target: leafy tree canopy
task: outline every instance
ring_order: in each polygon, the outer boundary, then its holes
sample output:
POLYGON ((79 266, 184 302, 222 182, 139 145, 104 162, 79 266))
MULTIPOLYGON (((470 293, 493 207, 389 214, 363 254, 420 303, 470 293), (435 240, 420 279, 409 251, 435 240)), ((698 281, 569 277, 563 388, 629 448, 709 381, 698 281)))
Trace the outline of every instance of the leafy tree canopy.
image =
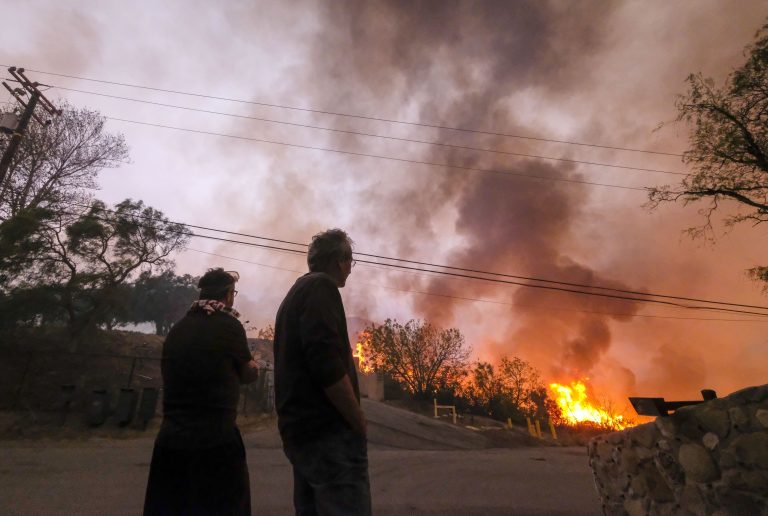
POLYGON ((426 322, 412 320, 403 325, 388 318, 382 326, 373 324, 364 331, 369 335, 369 343, 364 350, 366 355, 364 359, 374 370, 384 372, 402 384, 417 397, 426 398, 434 394, 439 386, 449 382, 450 378, 460 373, 466 366, 471 350, 466 344, 463 336, 458 329, 440 329, 426 322))
POLYGON ((549 417, 551 402, 548 398, 546 389, 541 383, 538 371, 529 363, 517 357, 503 356, 495 366, 487 362, 477 362, 459 390, 460 397, 466 400, 473 411, 503 420, 509 417, 519 422, 525 415, 536 415, 543 418, 549 417))
POLYGON ((60 293, 60 303, 66 313, 73 336, 96 324, 108 321, 107 316, 125 302, 125 292, 120 288, 142 271, 166 270, 172 266, 171 253, 182 248, 191 234, 184 226, 171 222, 160 212, 137 201, 128 199, 120 203, 113 209, 108 209, 104 203, 96 200, 86 209, 59 212, 43 224, 39 234, 41 254, 34 267, 25 276, 27 282, 55 287, 60 293))
POLYGON ((150 321, 154 323, 157 335, 166 335, 173 324, 183 317, 193 301, 198 297, 197 283, 200 279, 189 275, 178 276, 169 270, 165 270, 161 274, 153 276, 150 271, 142 272, 133 286, 133 299, 131 317, 134 322, 150 321))

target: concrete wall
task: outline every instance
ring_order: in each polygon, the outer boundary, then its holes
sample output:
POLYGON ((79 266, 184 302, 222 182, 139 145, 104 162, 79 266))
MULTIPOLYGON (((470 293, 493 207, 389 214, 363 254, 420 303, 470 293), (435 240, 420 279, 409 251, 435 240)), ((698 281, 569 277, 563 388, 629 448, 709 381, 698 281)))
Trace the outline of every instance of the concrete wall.
POLYGON ((741 390, 726 397, 683 408, 671 415, 637 427, 596 437, 588 445, 589 460, 605 514, 614 515, 676 514, 685 515, 768 515, 768 385, 741 390))
POLYGON ((361 396, 376 401, 380 401, 384 400, 384 379, 382 373, 363 373, 358 370, 358 380, 361 396))

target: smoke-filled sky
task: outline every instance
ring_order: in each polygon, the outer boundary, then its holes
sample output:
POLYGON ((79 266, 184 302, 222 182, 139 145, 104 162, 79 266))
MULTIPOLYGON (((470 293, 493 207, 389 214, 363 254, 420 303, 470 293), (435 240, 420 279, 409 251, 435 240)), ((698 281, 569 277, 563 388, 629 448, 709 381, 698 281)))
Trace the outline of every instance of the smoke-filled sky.
MULTIPOLYGON (((516 156, 512 153, 684 172, 680 157, 500 136, 506 134, 679 154, 687 148, 688 127, 673 122, 675 96, 685 92, 685 76, 699 71, 719 82, 744 61, 744 49, 768 15, 762 1, 600 2, 446 2, 191 2, 59 2, 51 1, 9 2, 3 9, 0 64, 27 67, 32 78, 53 86, 46 95, 100 110, 107 117, 399 159, 391 160, 236 139, 109 120, 108 130, 124 133, 131 148, 131 164, 101 173, 99 197, 105 200, 142 199, 175 220, 297 242, 331 226, 347 229, 361 252, 553 280, 764 305, 768 300, 744 270, 768 262, 764 228, 738 227, 726 234, 719 227, 713 243, 688 238, 681 231, 702 222, 698 205, 668 205, 649 212, 644 191, 593 184, 639 187, 676 183, 682 176, 516 156), (46 75, 42 71, 250 101, 257 104, 181 95, 46 75), (237 118, 107 98, 93 92, 264 119, 237 118), (380 119, 408 121, 442 128, 387 122, 380 119), (354 131, 391 137, 386 139, 340 132, 354 131), (483 133, 450 130, 445 127, 475 128, 483 133), (438 142, 452 147, 429 145, 402 139, 438 142), (496 153, 462 149, 457 146, 491 149, 496 153), (437 166, 403 160, 455 165, 437 166), (299 126, 322 126, 337 132, 299 126)), ((627 394, 696 397, 701 387, 724 393, 766 381, 768 324, 735 316, 392 270, 358 264, 343 293, 348 315, 370 320, 424 318, 442 326, 458 326, 479 359, 492 361, 507 353, 532 361, 549 381, 590 377, 598 394, 618 400, 627 394)), ((176 259, 180 272, 199 274, 210 266, 241 271, 239 307, 252 327, 269 325, 285 292, 306 265, 302 256, 195 238, 176 259)))

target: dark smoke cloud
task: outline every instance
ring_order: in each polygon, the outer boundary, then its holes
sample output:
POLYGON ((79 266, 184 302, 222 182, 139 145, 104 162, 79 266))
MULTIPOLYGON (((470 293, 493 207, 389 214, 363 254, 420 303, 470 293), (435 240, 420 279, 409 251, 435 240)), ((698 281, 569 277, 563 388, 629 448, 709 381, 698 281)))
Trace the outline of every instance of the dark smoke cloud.
MULTIPOLYGON (((229 2, 212 11, 204 2, 172 2, 152 7, 103 2, 96 7, 41 0, 9 5, 2 49, 3 61, 33 68, 292 105, 432 123, 680 152, 686 145, 687 128, 679 124, 651 133, 658 122, 674 118, 674 101, 688 73, 700 71, 719 80, 743 61, 742 50, 768 14, 764 1, 709 1, 656 3, 651 10, 642 2, 493 1, 269 2, 229 2)), ((709 250, 680 236, 679 230, 697 223, 696 207, 667 206, 652 214, 639 208, 645 197, 619 191, 322 153, 113 124, 128 135, 135 163, 103 178, 104 194, 108 199, 141 198, 182 220, 305 242, 317 231, 338 225, 348 229, 363 251, 617 288, 648 289, 765 304, 758 287, 744 280, 743 269, 762 264, 768 248, 753 228, 738 229, 709 250)), ((358 266, 343 293, 349 314, 372 318, 420 316, 463 329, 483 360, 512 352, 534 362, 552 380, 590 374, 611 393, 689 397, 705 386, 725 392, 765 379, 764 334, 761 325, 631 318, 640 307, 630 302, 505 286, 382 272, 358 266), (374 284, 510 303, 510 307, 383 290, 374 284)), ((256 137, 474 167, 491 168, 563 178, 585 177, 611 183, 656 184, 669 178, 432 147, 252 122, 247 123, 106 101, 80 95, 70 99, 112 115, 256 137)), ((131 91, 131 96, 298 122, 457 144, 680 170, 676 159, 610 152, 291 111, 241 106, 131 91)), ((187 252, 179 257, 180 271, 197 274, 207 266, 238 267, 244 274, 239 302, 250 319, 267 325, 295 274, 187 252)), ((232 246, 208 247, 204 249, 293 270, 305 267, 303 258, 232 246)), ((642 314, 692 315, 659 308, 643 308, 642 314)), ((83 88, 85 84, 56 78, 56 84, 83 88)), ((98 90, 127 95, 127 91, 100 85, 98 90)))
MULTIPOLYGON (((579 128, 578 140, 679 149, 684 135, 664 138, 647 134, 661 120, 666 119, 693 61, 718 74, 734 59, 712 50, 707 30, 717 30, 720 37, 749 39, 734 26, 703 24, 719 7, 708 3, 699 15, 681 8, 633 14, 631 4, 596 2, 402 2, 331 2, 307 5, 310 35, 295 52, 299 57, 273 91, 254 87, 254 99, 375 116, 540 136, 557 135, 560 123, 579 128), (630 45, 626 32, 639 35, 630 45)), ((643 197, 556 181, 540 181, 465 171, 260 146, 259 157, 270 159, 270 170, 259 191, 241 195, 249 173, 221 188, 220 199, 231 199, 235 214, 251 211, 242 228, 305 242, 316 231, 339 225, 350 231, 360 250, 481 269, 552 278, 575 283, 641 290, 644 285, 684 292, 717 263, 693 267, 675 251, 661 278, 648 251, 679 243, 678 233, 667 229, 660 238, 650 226, 659 223, 640 210, 643 197)), ((401 288, 511 303, 508 309, 420 295, 393 294, 364 284, 371 272, 359 266, 344 293, 349 314, 383 319, 395 312, 473 331, 477 355, 485 359, 513 353, 534 362, 550 380, 565 380, 590 375, 622 394, 663 379, 655 374, 636 380, 662 342, 675 342, 681 358, 693 353, 683 339, 665 339, 668 325, 621 325, 640 309, 634 302, 408 274, 390 275, 378 283, 401 288)), ((601 171, 576 166, 339 134, 239 124, 236 132, 319 146, 563 179, 592 178, 601 171)), ((281 111, 281 118, 354 130, 513 151, 621 161, 631 156, 485 136, 330 116, 281 111)), ((252 33, 256 44, 275 44, 259 10, 244 10, 230 20, 233 34, 252 33)), ((272 313, 286 283, 275 275, 260 280, 260 290, 273 296, 255 300, 253 309, 272 313)), ((222 154, 245 156, 238 143, 220 143, 222 154)), ((637 176, 605 173, 606 182, 643 181, 637 176)), ((656 166, 647 155, 632 164, 656 166)), ((295 266, 302 261, 286 257, 281 264, 295 266)), ((736 14, 732 19, 745 21, 755 15, 736 14)), ((666 390, 677 375, 662 380, 666 390)), ((667 161, 659 168, 676 168, 667 161)))
MULTIPOLYGON (((531 133, 535 128, 528 127, 505 102, 523 88, 537 88, 556 96, 566 94, 576 71, 570 65, 576 57, 590 53, 602 43, 593 10, 583 4, 578 13, 565 13, 559 3, 499 1, 470 4, 456 2, 332 3, 322 19, 324 27, 313 57, 312 77, 344 78, 332 88, 320 82, 319 105, 347 105, 360 100, 359 110, 371 110, 370 97, 385 98, 395 105, 417 99, 420 122, 531 133)), ((462 241, 443 260, 457 266, 494 271, 505 271, 598 284, 609 283, 600 275, 562 254, 563 240, 569 238, 588 193, 582 185, 516 178, 447 168, 401 184, 401 189, 379 200, 369 191, 376 219, 368 220, 367 229, 375 234, 384 214, 389 223, 404 228, 392 243, 394 254, 411 255, 433 237, 432 217, 445 203, 456 207, 455 233, 462 241)), ((459 297, 498 297, 514 300, 513 315, 524 324, 514 331, 504 323, 498 330, 508 333, 498 340, 508 342, 495 353, 523 352, 557 370, 587 374, 610 346, 609 316, 565 311, 550 315, 527 311, 526 306, 546 305, 547 293, 517 291, 490 283, 430 279, 421 281, 426 290, 459 297), (546 354, 536 351, 547 341, 546 354)), ((463 166, 497 169, 558 179, 579 177, 571 166, 558 166, 438 148, 422 152, 420 159, 463 166)), ((446 297, 415 297, 415 315, 442 325, 461 325, 463 307, 446 297)), ((506 140, 441 131, 439 141, 460 141, 463 145, 510 148, 506 140)), ((591 301, 576 303, 560 296, 559 304, 615 309, 615 303, 591 301)), ((624 305, 622 313, 633 313, 637 307, 624 305)), ((405 278, 399 285, 412 284, 414 278, 405 278)), ((342 145, 351 139, 347 137, 335 141, 342 145)))

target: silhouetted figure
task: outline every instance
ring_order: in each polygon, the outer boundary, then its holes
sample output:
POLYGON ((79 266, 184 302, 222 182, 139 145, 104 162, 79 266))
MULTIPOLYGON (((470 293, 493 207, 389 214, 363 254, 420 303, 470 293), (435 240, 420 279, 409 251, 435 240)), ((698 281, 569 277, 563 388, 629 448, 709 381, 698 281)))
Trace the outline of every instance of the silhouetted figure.
POLYGON ((371 510, 365 417, 360 406, 359 388, 348 336, 343 303, 338 289, 344 286, 354 264, 352 256, 352 242, 343 230, 333 229, 314 236, 308 252, 309 272, 297 280, 287 294, 278 311, 275 327, 275 389, 278 424, 286 455, 292 464, 294 480, 294 507, 297 515, 369 515, 371 510))
POLYGON ((199 281, 200 297, 181 320, 172 327, 163 345, 162 358, 164 420, 155 442, 149 476, 144 509, 144 515, 251 515, 249 478, 243 442, 235 422, 240 385, 256 381, 258 368, 249 351, 245 331, 238 319, 239 314, 232 308, 236 294, 235 285, 239 275, 219 269, 210 269, 199 281))

